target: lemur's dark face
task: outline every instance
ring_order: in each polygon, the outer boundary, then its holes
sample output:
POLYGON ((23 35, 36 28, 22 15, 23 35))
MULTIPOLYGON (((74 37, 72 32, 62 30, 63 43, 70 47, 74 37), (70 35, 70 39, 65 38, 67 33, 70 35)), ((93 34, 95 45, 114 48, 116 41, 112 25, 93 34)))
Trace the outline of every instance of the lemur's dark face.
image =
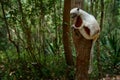
POLYGON ((71 14, 71 18, 74 18, 78 16, 76 13, 72 13, 74 14, 71 14))
POLYGON ((82 20, 81 16, 79 14, 79 8, 75 8, 77 9, 72 12, 74 13, 71 13, 72 23, 73 25, 74 23, 75 27, 81 27, 83 21, 82 20))

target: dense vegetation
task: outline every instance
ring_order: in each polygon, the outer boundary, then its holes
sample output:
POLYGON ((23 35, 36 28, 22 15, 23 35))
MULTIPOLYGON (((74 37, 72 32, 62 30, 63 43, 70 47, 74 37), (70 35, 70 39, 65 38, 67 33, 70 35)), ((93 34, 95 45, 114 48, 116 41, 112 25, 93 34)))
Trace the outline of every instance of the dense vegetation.
MULTIPOLYGON (((63 4, 64 0, 0 0, 0 76, 1 80, 43 80, 52 79, 50 80, 56 79, 65 80, 67 69, 67 65, 65 59, 63 46, 62 39, 62 28, 63 4)), ((120 22, 119 24, 120 18, 120 1, 118 0, 104 0, 104 11, 103 23, 100 37, 98 41, 99 41, 100 45, 95 46, 100 48, 100 59, 99 63, 97 60, 97 48, 95 48, 94 62, 93 63, 94 69, 90 76, 92 80, 97 79, 100 72, 104 77, 106 74, 113 75, 119 75, 120 73, 120 22), (102 71, 99 71, 98 63, 100 64, 100 70, 102 71)), ((92 14, 97 18, 98 22, 100 22, 101 18, 101 5, 100 0, 96 0, 92 2, 89 1, 91 0, 85 0, 85 10, 92 14)), ((75 70, 75 66, 73 66, 70 71, 71 71, 69 76, 74 77, 75 70)), ((75 51, 73 45, 72 46, 72 51, 75 62, 75 56, 76 58, 75 51)))

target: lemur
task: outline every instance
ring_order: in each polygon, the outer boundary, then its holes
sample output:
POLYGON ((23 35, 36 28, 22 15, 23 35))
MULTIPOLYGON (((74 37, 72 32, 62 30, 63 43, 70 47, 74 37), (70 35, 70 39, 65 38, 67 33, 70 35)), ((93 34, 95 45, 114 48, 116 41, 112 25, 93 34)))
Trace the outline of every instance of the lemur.
MULTIPOLYGON (((72 10, 71 8, 70 14, 73 20, 73 24, 72 27, 79 30, 80 34, 86 39, 89 40, 93 40, 91 51, 90 56, 91 54, 90 59, 90 65, 91 63, 92 65, 93 48, 97 39, 99 36, 100 32, 100 28, 98 23, 94 16, 79 8, 73 8, 72 10)), ((90 66, 88 73, 91 73, 92 69, 91 65, 90 66)))

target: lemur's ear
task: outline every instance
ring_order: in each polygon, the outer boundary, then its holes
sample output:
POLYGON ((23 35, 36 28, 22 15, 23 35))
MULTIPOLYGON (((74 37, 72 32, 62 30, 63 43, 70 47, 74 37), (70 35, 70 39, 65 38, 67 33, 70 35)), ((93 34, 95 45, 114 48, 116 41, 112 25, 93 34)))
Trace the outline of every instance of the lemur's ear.
POLYGON ((79 11, 79 8, 77 8, 77 11, 79 11))

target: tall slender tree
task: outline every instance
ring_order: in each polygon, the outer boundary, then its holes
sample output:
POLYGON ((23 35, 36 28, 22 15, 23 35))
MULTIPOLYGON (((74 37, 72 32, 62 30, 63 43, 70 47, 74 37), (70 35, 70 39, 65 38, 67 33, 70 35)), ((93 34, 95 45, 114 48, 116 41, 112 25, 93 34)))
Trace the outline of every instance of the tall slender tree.
POLYGON ((71 0, 65 0, 64 2, 64 6, 63 19, 63 40, 65 55, 67 64, 70 66, 73 65, 72 51, 71 49, 70 36, 70 8, 71 0))
MULTIPOLYGON (((65 0, 64 2, 64 6, 63 19, 63 41, 64 49, 65 57, 67 65, 68 65, 67 72, 67 77, 69 74, 69 70, 70 72, 69 68, 71 68, 68 66, 74 66, 72 65, 74 64, 73 60, 72 53, 70 39, 70 12, 71 4, 71 0, 65 0)), ((68 76, 68 78, 69 78, 69 77, 68 76)))

